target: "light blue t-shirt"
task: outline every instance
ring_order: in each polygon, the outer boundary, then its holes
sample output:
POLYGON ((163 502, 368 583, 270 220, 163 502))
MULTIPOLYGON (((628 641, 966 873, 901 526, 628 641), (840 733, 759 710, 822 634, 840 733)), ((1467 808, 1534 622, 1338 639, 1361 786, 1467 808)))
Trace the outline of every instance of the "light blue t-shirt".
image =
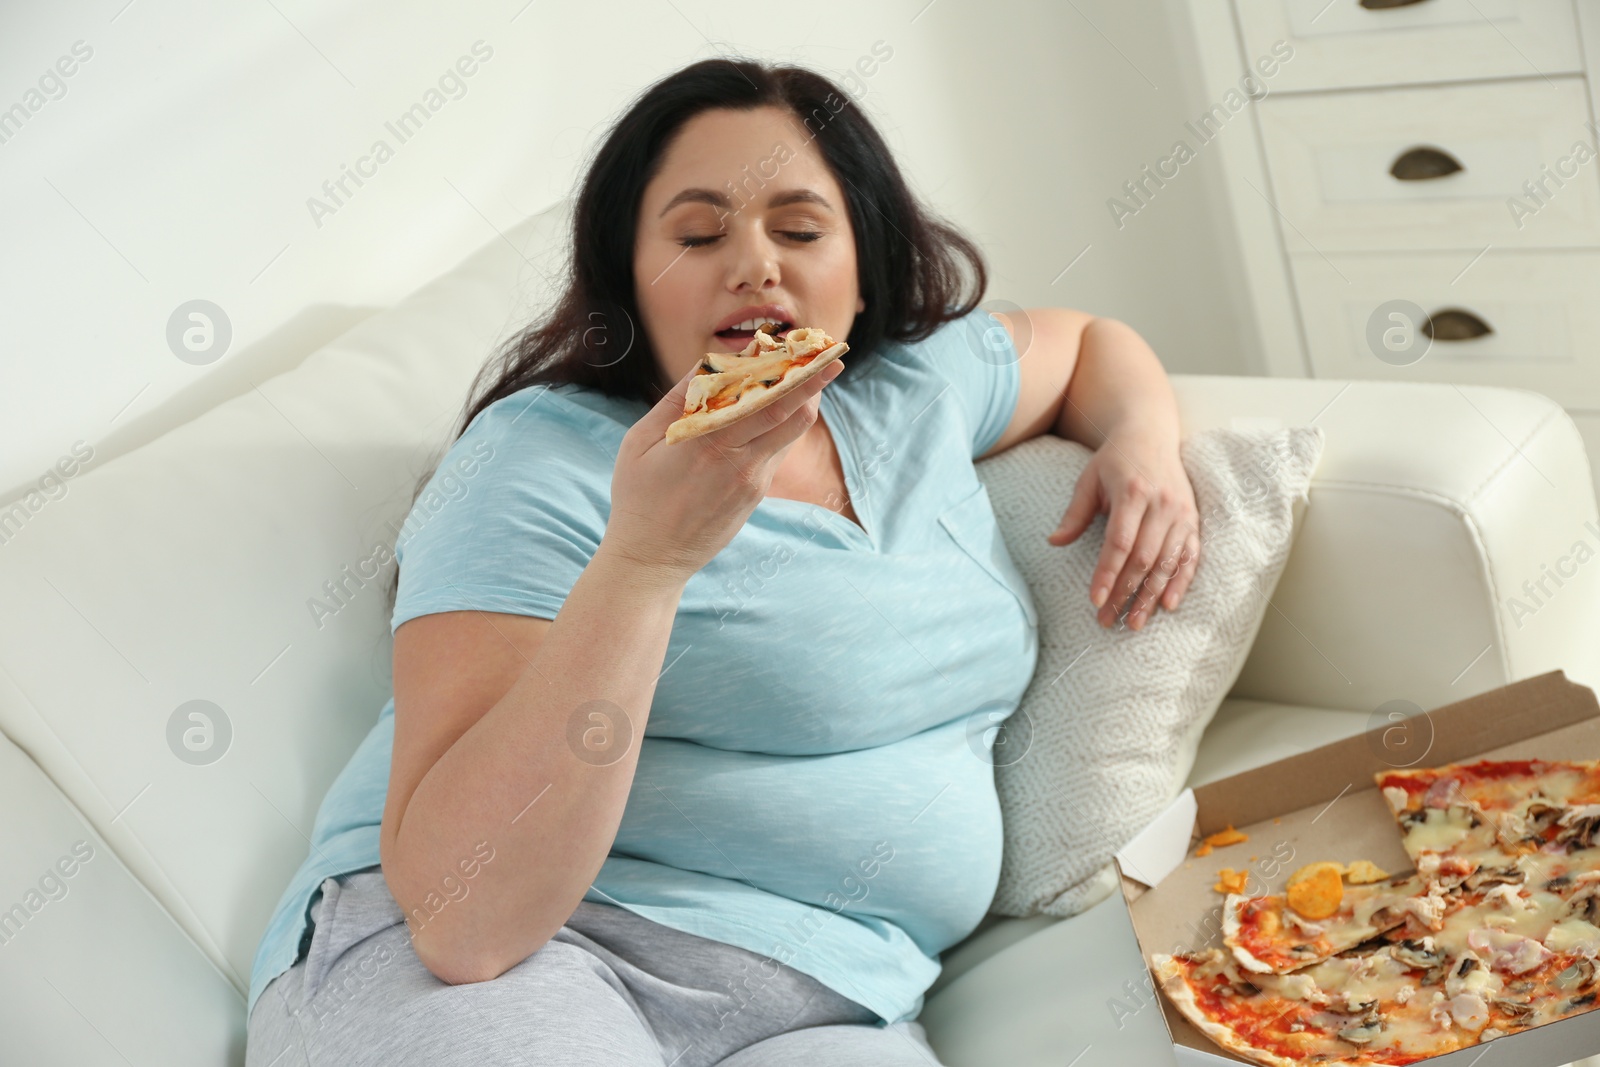
MULTIPOLYGON (((974 930, 993 900, 1002 856, 1001 818, 989 755, 998 724, 1014 711, 1037 663, 1036 615, 1028 589, 1008 554, 972 460, 994 445, 1014 413, 1021 384, 1016 352, 999 321, 981 309, 910 345, 891 343, 822 391, 821 413, 834 438, 859 524, 818 504, 776 497, 763 498, 732 541, 687 584, 678 608, 624 813, 612 849, 584 899, 616 904, 670 927, 761 953, 807 974, 891 1022, 915 1017, 940 969, 939 954, 974 930)), ((648 407, 573 385, 528 387, 485 408, 450 449, 399 536, 400 579, 391 629, 427 613, 471 609, 553 618, 598 546, 609 515, 611 477, 621 437, 648 407)), ((257 950, 248 1003, 296 960, 312 897, 325 877, 376 865, 393 735, 393 699, 321 803, 309 856, 287 888, 257 950)))

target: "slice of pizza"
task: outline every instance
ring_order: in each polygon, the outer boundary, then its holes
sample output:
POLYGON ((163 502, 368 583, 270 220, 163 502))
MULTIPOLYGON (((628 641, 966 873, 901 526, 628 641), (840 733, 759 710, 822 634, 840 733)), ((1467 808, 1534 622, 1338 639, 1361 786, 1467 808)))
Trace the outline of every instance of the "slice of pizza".
POLYGON ((1367 954, 1336 957, 1288 976, 1243 972, 1235 959, 1221 949, 1153 956, 1153 968, 1161 989, 1182 1015, 1213 1042, 1249 1061, 1274 1067, 1300 1067, 1308 1063, 1363 1065, 1409 1064, 1476 1044, 1482 1031, 1494 1024, 1501 1034, 1520 1029, 1513 1012, 1501 1012, 1486 1003, 1462 1002, 1460 1019, 1450 1013, 1457 1007, 1444 993, 1444 968, 1423 972, 1385 947, 1367 954))
POLYGON ((1373 884, 1348 886, 1328 906, 1312 911, 1313 919, 1297 908, 1294 893, 1256 896, 1228 895, 1223 908, 1223 939, 1242 968, 1254 973, 1286 974, 1328 959, 1409 922, 1425 930, 1439 930, 1445 915, 1461 905, 1460 886, 1447 887, 1421 874, 1396 876, 1373 884))
POLYGON ((707 353, 702 359, 697 372, 688 385, 683 414, 666 428, 666 441, 673 443, 702 435, 738 421, 762 409, 799 386, 848 351, 848 344, 833 341, 821 328, 803 327, 790 329, 781 340, 773 337, 774 324, 764 323, 742 351, 735 353, 707 353))
POLYGON ((1505 853, 1526 854, 1552 844, 1583 848, 1593 847, 1600 828, 1600 761, 1486 760, 1414 770, 1394 770, 1377 773, 1375 780, 1402 829, 1406 851, 1420 867, 1426 854, 1449 855, 1487 863, 1505 853))
POLYGON ((1238 962, 1221 949, 1153 956, 1153 968, 1163 992, 1190 1022, 1217 1044, 1253 1062, 1271 1065, 1317 1063, 1363 1065, 1406 1065, 1600 1007, 1595 959, 1582 946, 1562 952, 1545 951, 1533 956, 1510 944, 1516 937, 1479 930, 1472 940, 1485 947, 1453 956, 1429 939, 1374 942, 1288 975, 1256 974, 1239 969, 1238 962))

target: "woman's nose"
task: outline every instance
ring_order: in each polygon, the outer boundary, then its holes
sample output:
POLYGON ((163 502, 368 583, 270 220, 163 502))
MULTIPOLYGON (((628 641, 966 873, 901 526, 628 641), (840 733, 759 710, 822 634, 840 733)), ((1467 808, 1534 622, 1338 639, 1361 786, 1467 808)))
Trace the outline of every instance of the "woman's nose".
POLYGON ((735 289, 743 288, 760 289, 777 284, 780 279, 780 267, 776 246, 765 235, 758 232, 754 234, 736 235, 734 242, 735 255, 730 278, 731 287, 735 289))

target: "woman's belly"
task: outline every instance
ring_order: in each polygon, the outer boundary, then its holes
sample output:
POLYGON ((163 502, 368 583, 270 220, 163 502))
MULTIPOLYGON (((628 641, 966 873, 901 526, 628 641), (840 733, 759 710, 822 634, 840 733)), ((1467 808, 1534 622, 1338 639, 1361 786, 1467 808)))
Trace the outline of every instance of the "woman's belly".
POLYGON ((827 909, 879 916, 901 927, 931 956, 969 934, 987 911, 998 881, 1003 839, 991 765, 969 744, 969 720, 962 718, 882 746, 817 756, 787 756, 720 750, 681 740, 647 738, 612 853, 747 883, 762 890, 827 909))

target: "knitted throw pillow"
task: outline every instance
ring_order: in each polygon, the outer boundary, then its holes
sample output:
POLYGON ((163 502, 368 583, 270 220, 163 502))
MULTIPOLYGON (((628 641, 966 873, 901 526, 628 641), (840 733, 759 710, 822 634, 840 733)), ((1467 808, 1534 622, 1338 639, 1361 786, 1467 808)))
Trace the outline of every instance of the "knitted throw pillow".
POLYGON ((1058 524, 1092 451, 1048 433, 977 464, 1009 553, 1028 584, 1038 612, 1040 650, 1035 674, 1016 712, 1001 726, 991 753, 1004 826, 1004 857, 992 912, 1007 916, 1073 916, 1105 898, 1117 886, 1110 857, 1179 793, 1191 768, 1201 733, 1240 673, 1287 557, 1295 530, 1294 503, 1305 498, 1325 439, 1319 427, 1264 431, 1209 430, 1182 442, 1179 454, 1196 493, 1202 545, 1197 575, 1175 613, 1158 608, 1141 631, 1100 627, 1086 592, 1103 543, 1106 516, 1100 515, 1076 541, 1065 547, 1048 544, 1044 536, 1058 524))

